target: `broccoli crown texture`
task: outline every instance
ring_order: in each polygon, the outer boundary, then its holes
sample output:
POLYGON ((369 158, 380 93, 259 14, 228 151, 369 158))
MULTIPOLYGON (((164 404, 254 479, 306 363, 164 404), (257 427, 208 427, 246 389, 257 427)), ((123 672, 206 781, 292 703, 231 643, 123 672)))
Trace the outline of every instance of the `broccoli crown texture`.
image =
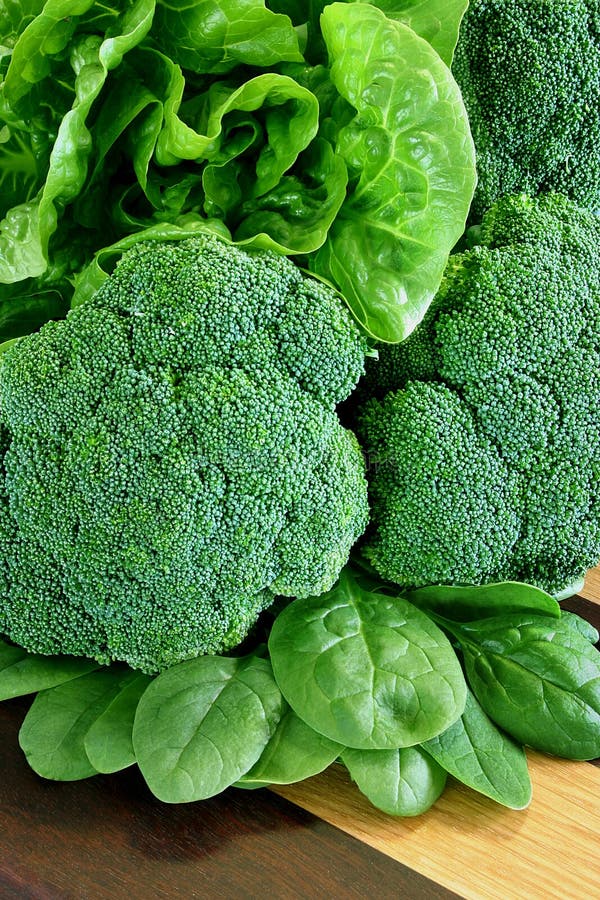
POLYGON ((597 209, 600 205, 600 3, 595 0, 472 0, 463 21, 453 64, 453 72, 461 88, 468 113, 477 153, 478 183, 472 210, 477 218, 499 197, 519 192, 533 194, 546 191, 563 192, 582 205, 597 209))
POLYGON ((268 252, 246 252, 204 235, 177 242, 145 242, 128 251, 95 296, 60 322, 48 324, 7 351, 0 362, 1 421, 4 451, 0 536, 3 588, 0 598, 0 631, 30 651, 91 656, 101 661, 120 660, 147 671, 157 671, 193 655, 226 651, 240 642, 275 595, 302 596, 330 589, 367 521, 367 497, 363 457, 353 434, 342 428, 334 407, 349 394, 363 370, 365 341, 335 292, 307 277, 289 260, 268 252))
POLYGON ((489 211, 477 233, 478 245, 451 258, 439 293, 420 326, 404 344, 381 348, 379 363, 371 362, 361 392, 372 396, 359 411, 359 429, 369 458, 373 528, 364 550, 379 573, 398 583, 417 586, 435 583, 482 583, 498 580, 523 580, 557 593, 600 559, 600 219, 559 194, 532 199, 522 196, 502 199, 489 211))

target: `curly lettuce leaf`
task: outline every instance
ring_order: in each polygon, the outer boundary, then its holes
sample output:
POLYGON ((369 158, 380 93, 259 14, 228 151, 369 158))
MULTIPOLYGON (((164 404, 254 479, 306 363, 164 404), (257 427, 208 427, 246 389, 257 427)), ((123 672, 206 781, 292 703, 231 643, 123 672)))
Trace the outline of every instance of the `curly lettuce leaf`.
POLYGON ((310 259, 310 270, 339 286, 358 322, 376 339, 393 342, 404 340, 420 321, 439 286, 450 251, 463 232, 475 185, 475 153, 465 110, 459 90, 449 70, 429 44, 404 25, 390 20, 376 7, 338 2, 326 7, 320 20, 331 63, 331 78, 339 93, 357 112, 353 119, 339 131, 337 149, 350 173, 350 192, 322 248, 310 259))
POLYGON ((299 35, 288 16, 266 8, 264 0, 196 0, 159 0, 157 7, 155 36, 160 48, 179 64, 196 73, 226 73, 240 64, 263 67, 269 67, 285 61, 299 61, 303 59, 299 42, 299 35))

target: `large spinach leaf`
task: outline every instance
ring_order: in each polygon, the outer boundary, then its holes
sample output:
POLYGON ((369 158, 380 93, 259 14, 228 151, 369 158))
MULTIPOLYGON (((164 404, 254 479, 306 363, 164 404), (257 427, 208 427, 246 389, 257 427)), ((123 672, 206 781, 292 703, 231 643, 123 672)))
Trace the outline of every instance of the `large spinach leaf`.
POLYGON ((438 734, 459 717, 464 707, 466 688, 460 665, 447 638, 428 617, 403 599, 370 592, 359 585, 347 569, 333 590, 322 596, 296 600, 281 612, 272 628, 269 645, 275 676, 284 696, 297 714, 316 730, 342 745, 359 749, 393 749, 414 744, 438 734))

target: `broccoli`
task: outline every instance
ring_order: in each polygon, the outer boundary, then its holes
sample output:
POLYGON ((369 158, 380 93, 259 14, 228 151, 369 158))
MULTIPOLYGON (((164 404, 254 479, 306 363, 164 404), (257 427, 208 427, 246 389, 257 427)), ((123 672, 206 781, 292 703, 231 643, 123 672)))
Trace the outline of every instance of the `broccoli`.
POLYGON ((1 429, 4 449, 0 527, 1 580, 0 632, 32 652, 89 656, 105 663, 116 659, 152 673, 199 654, 224 652, 238 644, 276 595, 305 596, 330 589, 368 519, 367 490, 362 453, 353 434, 341 426, 334 407, 349 394, 363 371, 366 342, 343 304, 331 289, 307 277, 290 261, 271 252, 243 250, 200 234, 181 241, 140 243, 123 255, 114 272, 89 301, 10 347, 0 361, 1 429))
POLYGON ((453 64, 453 73, 461 89, 469 117, 477 153, 478 183, 471 214, 477 220, 496 199, 513 193, 563 192, 580 204, 596 210, 600 204, 600 3, 593 0, 471 0, 463 21, 453 64))
POLYGON ((437 583, 483 583, 499 580, 523 580, 557 594, 600 560, 600 219, 559 194, 532 199, 522 195, 497 201, 474 234, 478 243, 469 250, 451 257, 440 291, 419 327, 403 345, 381 347, 379 364, 371 361, 360 395, 372 395, 358 410, 358 430, 368 454, 373 527, 364 542, 363 552, 382 576, 403 585, 418 586, 437 583))

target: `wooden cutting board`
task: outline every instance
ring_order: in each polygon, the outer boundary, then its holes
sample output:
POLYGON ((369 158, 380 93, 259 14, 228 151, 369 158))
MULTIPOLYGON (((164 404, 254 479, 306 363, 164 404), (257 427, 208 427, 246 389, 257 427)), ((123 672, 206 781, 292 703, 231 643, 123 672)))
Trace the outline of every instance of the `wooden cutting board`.
MULTIPOLYGON (((600 767, 529 754, 535 799, 526 811, 510 811, 453 782, 431 811, 415 819, 397 819, 373 810, 338 767, 300 784, 272 791, 249 792, 232 789, 207 801, 171 807, 151 796, 135 766, 123 773, 64 784, 43 781, 30 770, 18 746, 18 728, 29 703, 19 700, 0 704, 0 900, 137 900, 206 898, 333 898, 445 900, 455 897, 508 900, 591 900, 600 894, 600 767)), ((600 569, 590 573, 583 596, 566 605, 600 625, 600 569)))

